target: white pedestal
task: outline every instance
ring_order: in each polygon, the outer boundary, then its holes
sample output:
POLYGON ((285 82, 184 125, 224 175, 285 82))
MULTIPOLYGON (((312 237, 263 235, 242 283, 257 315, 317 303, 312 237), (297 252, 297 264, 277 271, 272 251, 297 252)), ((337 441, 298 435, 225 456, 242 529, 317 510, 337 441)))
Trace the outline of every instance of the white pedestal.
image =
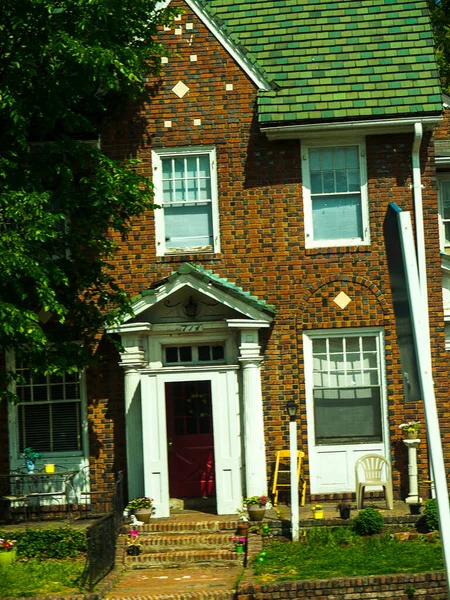
POLYGON ((409 494, 405 501, 407 504, 415 504, 420 503, 422 499, 418 496, 418 479, 417 456, 417 448, 421 440, 417 438, 415 439, 404 439, 403 442, 408 449, 408 464, 409 486, 409 494))

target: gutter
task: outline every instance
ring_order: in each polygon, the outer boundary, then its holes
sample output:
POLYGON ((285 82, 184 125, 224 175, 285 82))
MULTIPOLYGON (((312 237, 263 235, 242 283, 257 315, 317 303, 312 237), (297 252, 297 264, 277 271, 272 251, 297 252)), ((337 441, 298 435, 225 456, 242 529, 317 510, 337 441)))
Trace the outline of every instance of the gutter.
POLYGON ((338 122, 333 122, 298 125, 274 126, 260 126, 261 132, 266 134, 269 140, 293 139, 298 138, 305 134, 309 137, 322 136, 324 132, 337 131, 364 131, 368 133, 380 134, 384 132, 391 132, 394 130, 398 132, 409 132, 412 126, 418 124, 427 129, 432 129, 442 121, 442 116, 436 115, 419 119, 413 118, 373 120, 338 122))

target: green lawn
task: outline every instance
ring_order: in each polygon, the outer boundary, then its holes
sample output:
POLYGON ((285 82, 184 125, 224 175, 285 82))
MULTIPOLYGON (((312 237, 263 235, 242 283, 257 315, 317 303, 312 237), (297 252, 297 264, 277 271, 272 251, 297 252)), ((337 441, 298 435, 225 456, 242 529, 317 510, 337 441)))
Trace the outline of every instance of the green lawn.
POLYGON ((415 540, 399 541, 387 534, 374 537, 360 537, 347 528, 332 528, 314 529, 307 535, 305 533, 301 542, 293 543, 274 540, 267 543, 264 548, 265 556, 259 557, 253 565, 254 572, 259 582, 286 580, 324 579, 334 577, 342 577, 421 572, 443 570, 444 566, 441 547, 439 540, 431 542, 424 535, 415 540))
POLYGON ((81 592, 80 582, 85 565, 85 559, 46 560, 41 562, 35 559, 29 560, 19 560, 7 567, 0 567, 0 598, 9 597, 21 598, 43 594, 59 594, 81 592))

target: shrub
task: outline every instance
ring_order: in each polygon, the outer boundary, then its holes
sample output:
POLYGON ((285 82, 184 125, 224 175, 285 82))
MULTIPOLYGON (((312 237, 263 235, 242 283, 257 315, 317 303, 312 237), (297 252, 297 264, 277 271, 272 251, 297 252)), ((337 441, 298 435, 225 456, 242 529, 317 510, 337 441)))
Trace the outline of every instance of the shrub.
POLYGON ((367 508, 360 511, 360 512, 353 520, 353 526, 356 533, 363 536, 372 535, 381 531, 384 524, 384 519, 380 512, 372 508, 367 508))
MULTIPOLYGON (((39 530, 31 529, 14 533, 14 537, 17 541, 16 546, 18 556, 22 558, 31 558, 46 559, 50 558, 61 559, 78 556, 86 551, 86 534, 85 530, 76 529, 65 527, 61 527, 53 529, 43 529, 39 530)), ((0 537, 5 537, 6 532, 0 530, 0 537)))
POLYGON ((438 512, 436 499, 433 498, 426 501, 424 511, 424 516, 427 527, 429 531, 435 531, 439 529, 438 512))

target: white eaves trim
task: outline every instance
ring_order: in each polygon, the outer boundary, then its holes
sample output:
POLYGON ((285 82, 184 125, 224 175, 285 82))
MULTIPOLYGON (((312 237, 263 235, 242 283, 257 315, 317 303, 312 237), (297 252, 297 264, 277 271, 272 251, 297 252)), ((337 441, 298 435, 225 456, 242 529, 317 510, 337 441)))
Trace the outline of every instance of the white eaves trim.
POLYGON ((270 141, 286 139, 298 139, 305 135, 309 137, 320 137, 326 134, 328 135, 333 132, 344 132, 362 135, 398 132, 410 132, 414 127, 415 123, 419 122, 423 125, 424 129, 431 130, 442 121, 442 117, 439 115, 431 117, 373 120, 333 122, 318 123, 301 125, 295 125, 261 126, 261 132, 266 134, 270 141))
MULTIPOLYGON (((219 42, 260 90, 270 90, 272 89, 269 83, 246 57, 244 53, 240 51, 232 41, 211 20, 207 12, 194 0, 184 0, 189 7, 216 38, 219 42)), ((157 10, 165 8, 169 5, 171 0, 165 0, 157 4, 156 8, 157 10)))

